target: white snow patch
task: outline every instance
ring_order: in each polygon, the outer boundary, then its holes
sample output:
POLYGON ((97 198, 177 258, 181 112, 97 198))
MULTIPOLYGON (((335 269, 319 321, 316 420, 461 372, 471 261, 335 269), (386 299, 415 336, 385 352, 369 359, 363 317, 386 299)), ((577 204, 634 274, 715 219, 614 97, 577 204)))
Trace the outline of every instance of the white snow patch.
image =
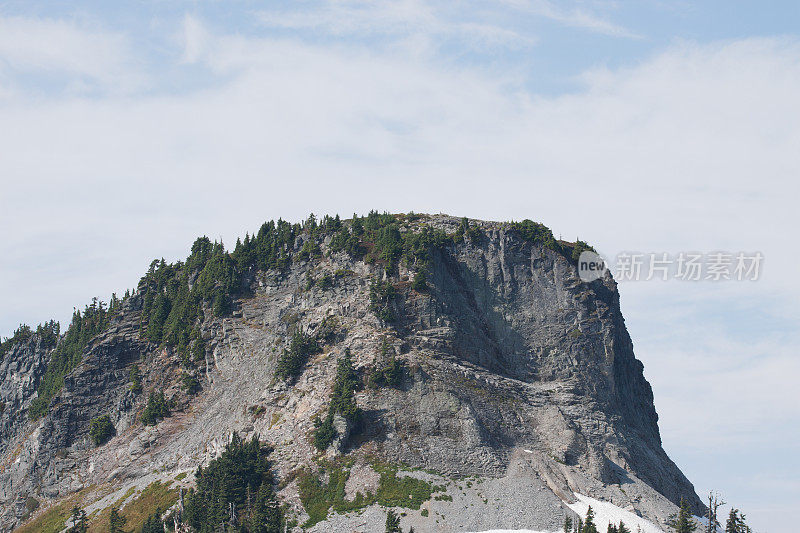
MULTIPOLYGON (((605 532, 610 522, 618 526, 620 521, 625 523, 629 530, 636 533, 637 529, 643 533, 666 533, 663 528, 631 512, 621 508, 611 503, 595 499, 575 492, 578 502, 566 505, 581 517, 585 517, 590 504, 595 515, 594 522, 599 532, 605 532)), ((526 529, 511 530, 507 529, 485 530, 478 533, 551 533, 551 532, 526 529)), ((694 519, 698 522, 698 526, 704 526, 707 519, 695 516, 694 519)), ((552 533, 561 533, 560 529, 552 533)))
MULTIPOLYGON (((481 533, 550 533, 552 532, 545 531, 531 530, 526 529, 522 530, 511 530, 506 529, 502 530, 491 530, 480 532, 481 533)), ((552 533, 556 533, 561 533, 561 529, 557 531, 552 533)))
POLYGON ((598 531, 605 532, 610 522, 616 525, 621 521, 624 522, 628 529, 633 532, 637 532, 637 526, 640 528, 642 533, 665 533, 664 529, 657 525, 633 513, 623 509, 611 503, 595 499, 590 497, 575 493, 579 501, 566 505, 580 516, 584 518, 590 504, 595 515, 594 522, 597 527, 598 531))

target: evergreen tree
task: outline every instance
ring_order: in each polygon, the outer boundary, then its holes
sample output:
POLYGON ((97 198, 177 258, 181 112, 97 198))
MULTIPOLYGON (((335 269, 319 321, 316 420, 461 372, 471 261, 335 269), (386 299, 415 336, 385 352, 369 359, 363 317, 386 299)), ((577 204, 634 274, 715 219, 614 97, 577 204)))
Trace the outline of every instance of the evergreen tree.
POLYGON ((142 392, 141 376, 141 372, 138 364, 132 364, 129 374, 129 378, 131 382, 130 389, 134 394, 138 394, 142 392))
POLYGON ((355 401, 354 394, 358 387, 359 383, 357 374, 353 366, 351 353, 348 347, 340 358, 337 365, 337 371, 330 405, 330 409, 340 414, 351 422, 356 422, 360 415, 360 411, 357 406, 355 401))
POLYGON ((317 449, 321 451, 326 450, 337 436, 337 432, 333 425, 333 413, 330 409, 324 420, 316 419, 314 423, 315 424, 314 439, 314 444, 317 449))
POLYGON ((618 533, 618 531, 617 527, 613 523, 609 523, 607 527, 607 533, 618 533))
POLYGON ((198 393, 201 390, 201 386, 200 382, 194 374, 183 372, 181 379, 181 387, 184 392, 189 395, 193 395, 198 393))
POLYGON ((726 523, 725 533, 751 533, 751 528, 745 523, 745 515, 741 514, 739 510, 734 508, 729 512, 729 516, 726 523))
POLYGON ((317 353, 321 350, 317 341, 314 337, 307 335, 300 329, 294 332, 290 341, 289 347, 284 350, 277 363, 275 372, 275 376, 280 379, 292 382, 301 374, 309 356, 317 353))
POLYGON ((620 521, 620 522, 617 529, 617 533, 631 533, 629 529, 625 526, 624 522, 620 521))
POLYGON ((593 521, 594 517, 594 512, 591 506, 589 506, 587 511, 581 533, 599 533, 593 521))
POLYGON ((324 419, 315 421, 314 446, 320 450, 325 450, 333 441, 337 434, 333 424, 334 415, 339 414, 351 424, 351 430, 356 431, 360 428, 362 413, 356 402, 354 394, 359 385, 358 376, 353 366, 350 349, 346 349, 337 366, 337 372, 327 414, 324 419))
POLYGON ((269 456, 271 449, 261 444, 256 437, 246 443, 235 433, 221 456, 210 462, 206 468, 199 468, 196 475, 196 488, 189 491, 185 501, 185 519, 190 526, 200 533, 213 533, 221 528, 241 533, 281 533, 282 515, 274 492, 269 456))
POLYGON ((90 423, 90 432, 89 430, 90 437, 95 446, 100 446, 104 444, 112 438, 116 431, 108 415, 102 415, 102 416, 92 419, 90 423))
POLYGON ((570 533, 572 532, 572 528, 573 522, 571 516, 567 515, 566 514, 564 520, 563 529, 564 533, 570 533))
POLYGON ((120 514, 118 508, 112 508, 109 519, 109 533, 124 533, 124 527, 127 521, 125 517, 120 514))
POLYGON ((681 504, 677 519, 671 519, 667 524, 678 533, 692 533, 696 530, 697 524, 692 518, 692 515, 687 502, 684 498, 681 498, 681 504))
POLYGON ((160 508, 157 508, 156 511, 147 518, 142 526, 141 533, 164 533, 164 523, 161 517, 161 512, 160 508))
MULTIPOLYGON (((87 305, 82 313, 77 310, 73 313, 72 321, 64 335, 55 345, 59 328, 55 322, 46 323, 44 327, 48 332, 47 337, 56 347, 50 355, 46 371, 40 379, 37 391, 37 396, 31 403, 28 413, 30 418, 34 420, 39 419, 47 413, 50 402, 61 389, 64 383, 64 377, 81 363, 84 349, 91 339, 105 330, 109 323, 109 316, 103 302, 93 297, 91 304, 87 305)), ((30 336, 30 328, 25 326, 15 333, 15 337, 26 335, 30 336)), ((7 340, 1 344, 6 345, 7 340)))
POLYGON ((416 272, 413 278, 412 284, 412 288, 418 292, 423 292, 427 290, 427 276, 424 270, 421 270, 416 272))
POLYGON ((141 416, 142 423, 146 425, 155 425, 161 420, 169 416, 170 414, 170 408, 163 392, 161 391, 157 392, 151 391, 147 405, 141 416))
POLYGON ((400 526, 400 517, 396 515, 393 510, 389 509, 387 512, 387 516, 385 524, 385 533, 402 533, 402 530, 400 526))

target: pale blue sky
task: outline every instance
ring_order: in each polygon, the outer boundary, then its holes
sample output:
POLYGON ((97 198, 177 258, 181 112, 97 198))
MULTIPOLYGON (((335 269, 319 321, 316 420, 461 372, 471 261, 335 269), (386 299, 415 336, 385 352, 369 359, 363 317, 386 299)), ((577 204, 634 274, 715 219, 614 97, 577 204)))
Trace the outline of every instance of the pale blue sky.
POLYGON ((314 2, 0 2, 0 270, 0 335, 9 335, 18 323, 68 318, 74 306, 133 287, 153 257, 184 258, 194 237, 205 234, 231 242, 268 218, 303 219, 310 213, 364 213, 370 210, 440 212, 499 220, 533 218, 567 238, 582 237, 604 252, 759 251, 765 254, 764 275, 757 283, 625 283, 620 286, 627 323, 655 394, 665 448, 702 493, 714 488, 747 513, 758 532, 789 533, 788 518, 800 499, 800 393, 794 382, 800 370, 795 348, 800 344, 796 239, 800 133, 800 6, 794 2, 555 2, 524 0, 489 2, 363 1, 314 2))

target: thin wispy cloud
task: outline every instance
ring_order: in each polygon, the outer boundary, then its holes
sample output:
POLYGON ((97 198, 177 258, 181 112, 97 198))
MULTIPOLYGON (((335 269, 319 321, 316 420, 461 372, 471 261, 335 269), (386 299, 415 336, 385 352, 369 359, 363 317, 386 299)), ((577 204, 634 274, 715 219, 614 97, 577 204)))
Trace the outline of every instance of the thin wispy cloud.
POLYGON ((454 39, 462 44, 485 47, 521 47, 533 45, 536 41, 535 36, 523 34, 506 25, 488 23, 466 10, 445 9, 441 3, 418 0, 379 0, 375 1, 353 0, 335 1, 330 0, 317 3, 293 5, 290 9, 262 11, 258 13, 259 20, 265 27, 292 30, 312 30, 318 34, 340 37, 383 38, 399 39, 411 36, 426 36, 433 39, 454 39))
POLYGON ((641 35, 609 20, 601 15, 587 9, 584 2, 572 7, 566 7, 572 2, 562 2, 555 4, 546 0, 501 0, 507 5, 521 12, 526 12, 555 21, 566 26, 590 31, 609 36, 636 39, 642 39, 641 35))
POLYGON ((144 81, 143 74, 134 68, 134 56, 125 34, 102 30, 84 28, 71 21, 20 17, 0 17, 0 71, 9 79, 29 75, 50 76, 50 83, 63 83, 68 90, 79 92, 97 87, 119 89, 127 91, 140 87, 144 81))

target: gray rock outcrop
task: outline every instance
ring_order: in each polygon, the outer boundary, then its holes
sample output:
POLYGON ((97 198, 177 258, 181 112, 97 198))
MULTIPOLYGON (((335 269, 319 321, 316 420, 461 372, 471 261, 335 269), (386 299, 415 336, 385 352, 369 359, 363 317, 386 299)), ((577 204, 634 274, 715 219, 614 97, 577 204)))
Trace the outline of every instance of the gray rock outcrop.
MULTIPOLYGON (((531 504, 528 512, 509 511, 514 501, 502 500, 495 512, 481 515, 480 527, 558 527, 574 491, 605 498, 636 510, 655 521, 663 521, 683 496, 702 509, 691 484, 662 449, 652 391, 637 360, 620 310, 618 289, 610 274, 589 284, 581 282, 569 257, 521 238, 504 223, 472 221, 483 237, 432 252, 426 291, 411 290, 412 270, 401 264, 392 280, 399 296, 391 302, 396 321, 384 323, 370 311, 370 283, 384 276, 381 266, 357 260, 342 252, 330 253, 318 261, 294 261, 285 272, 251 272, 245 279, 248 292, 236 301, 231 316, 205 319, 200 327, 208 352, 201 364, 202 390, 196 397, 185 394, 180 387, 181 361, 174 349, 146 343, 141 334, 141 299, 134 294, 109 329, 88 343, 82 363, 69 374, 45 418, 32 423, 23 416, 45 367, 48 352, 37 349, 35 340, 13 347, 0 362, 0 399, 6 406, 0 418, 0 529, 9 529, 21 520, 20 497, 54 502, 89 486, 114 486, 158 472, 190 472, 218 454, 233 431, 272 442, 278 478, 311 466, 318 455, 310 441, 314 418, 326 410, 339 356, 349 348, 356 369, 365 375, 390 354, 406 363, 407 373, 400 387, 364 388, 355 395, 365 420, 359 433, 337 416, 338 437, 328 455, 372 456, 435 472, 445 480, 476 475, 506 494, 525 489, 531 504), (275 364, 293 326, 313 334, 331 314, 338 320, 337 337, 309 360, 296 383, 289 386, 274 379, 275 364), (144 428, 138 420, 147 395, 131 392, 129 373, 134 362, 142 368, 143 390, 162 389, 177 402, 172 416, 153 428, 144 428), (105 446, 94 448, 87 435, 91 419, 108 413, 117 433, 105 446), (307 279, 329 273, 336 281, 330 288, 308 287, 307 279)), ((469 526, 453 512, 452 519, 439 514, 436 529, 419 516, 412 523, 417 531, 457 531, 469 526)), ((440 215, 417 222, 454 232, 460 220, 440 215)), ((280 493, 301 518, 305 515, 291 483, 280 493)), ((335 530, 351 519, 338 515, 314 530, 335 530)), ((444 513, 458 502, 432 501, 431 512, 444 513)), ((490 500, 484 493, 464 491, 463 501, 490 500)))

